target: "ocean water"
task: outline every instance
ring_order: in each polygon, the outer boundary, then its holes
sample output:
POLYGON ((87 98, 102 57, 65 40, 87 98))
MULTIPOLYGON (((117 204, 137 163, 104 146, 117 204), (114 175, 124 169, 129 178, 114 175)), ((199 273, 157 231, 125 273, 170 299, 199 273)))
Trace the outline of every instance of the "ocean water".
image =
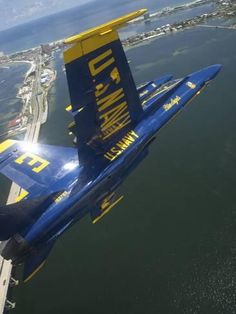
MULTIPOLYGON (((235 115, 236 31, 216 29, 195 28, 147 42, 126 51, 136 83, 140 83, 168 73, 180 77, 213 63, 223 63, 223 69, 217 79, 174 120, 161 130, 152 146, 148 157, 125 183, 123 189, 126 198, 97 225, 92 225, 88 216, 65 234, 56 245, 50 256, 44 269, 28 284, 22 284, 13 290, 13 298, 17 303, 16 314, 50 314, 54 313, 113 314, 231 314, 236 313, 236 277, 235 273, 236 251, 236 198, 235 194, 236 174, 236 130, 235 115)), ((72 120, 64 108, 69 100, 65 75, 61 69, 62 61, 59 53, 54 62, 59 75, 49 96, 50 110, 48 122, 41 129, 40 142, 49 144, 69 146, 72 140, 66 133, 66 126, 72 120)), ((122 3, 124 12, 134 4, 128 1, 122 3)), ((122 9, 118 4, 117 13, 122 9)))
POLYGON ((8 121, 15 118, 22 110, 22 103, 20 99, 16 97, 18 90, 21 85, 25 75, 29 67, 27 63, 18 63, 14 64, 10 64, 4 67, 0 67, 0 136, 6 130, 5 126, 8 121))
MULTIPOLYGON (((104 2, 97 1, 50 16, 0 32, 0 42, 1 50, 7 53, 11 53, 33 47, 49 41, 53 41, 59 39, 69 36, 74 33, 81 31, 98 23, 101 23, 109 19, 142 7, 147 7, 152 12, 167 6, 171 6, 184 3, 184 0, 172 0, 156 2, 152 0, 146 1, 140 0, 133 2, 124 0, 120 1, 115 0, 112 4, 104 2), (94 10, 94 3, 100 4, 94 10)), ((15 117, 21 112, 22 106, 21 100, 15 97, 28 67, 28 65, 23 63, 19 63, 10 66, 8 69, 0 67, 0 135, 5 133, 7 122, 15 117)), ((167 23, 171 23, 214 10, 214 4, 208 4, 202 6, 179 12, 176 14, 161 18, 153 19, 149 25, 144 23, 132 25, 121 30, 121 38, 125 38, 132 35, 145 31, 149 31, 167 23)))
POLYGON ((104 1, 96 0, 89 3, 54 15, 45 17, 39 20, 35 21, 0 32, 0 44, 1 50, 8 54, 16 51, 30 48, 48 42, 65 38, 75 33, 78 33, 90 27, 92 27, 116 17, 134 10, 136 10, 144 7, 149 9, 152 12, 167 6, 181 4, 187 2, 183 0, 161 0, 157 2, 154 0, 138 0, 134 1, 126 0, 122 0, 104 1))
POLYGON ((150 23, 144 24, 143 23, 130 25, 130 26, 125 28, 120 31, 121 35, 121 38, 127 38, 127 37, 135 35, 142 32, 147 32, 152 30, 158 27, 168 24, 172 24, 176 22, 191 18, 205 13, 209 13, 213 11, 215 9, 215 5, 211 4, 208 4, 182 11, 176 13, 172 15, 154 18, 151 19, 150 23))

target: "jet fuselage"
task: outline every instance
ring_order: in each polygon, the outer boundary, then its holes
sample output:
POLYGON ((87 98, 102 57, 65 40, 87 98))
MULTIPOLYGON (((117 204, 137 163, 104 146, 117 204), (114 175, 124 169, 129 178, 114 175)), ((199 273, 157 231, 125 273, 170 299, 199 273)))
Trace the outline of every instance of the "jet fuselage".
POLYGON ((149 100, 149 104, 144 112, 143 118, 134 129, 124 136, 123 140, 119 141, 119 145, 114 145, 114 148, 106 153, 106 157, 111 161, 103 171, 89 177, 83 173, 83 168, 78 165, 75 169, 71 170, 71 176, 67 178, 70 189, 64 192, 61 197, 50 205, 49 207, 33 226, 22 236, 29 245, 35 247, 56 238, 77 221, 91 211, 94 207, 99 205, 102 200, 118 188, 129 174, 142 160, 147 154, 148 147, 155 137, 159 129, 163 126, 217 74, 220 69, 220 65, 215 65, 199 71, 180 81, 180 85, 175 85, 171 90, 167 90, 158 97, 154 94, 149 100), (86 181, 82 180, 85 176, 86 181), (163 97, 165 100, 163 104, 163 97))

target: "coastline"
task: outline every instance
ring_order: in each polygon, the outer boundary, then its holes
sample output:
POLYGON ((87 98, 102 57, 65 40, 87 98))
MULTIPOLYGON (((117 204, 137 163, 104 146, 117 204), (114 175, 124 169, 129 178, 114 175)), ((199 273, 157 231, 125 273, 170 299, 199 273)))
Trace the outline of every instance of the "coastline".
POLYGON ((31 99, 34 92, 34 88, 36 81, 40 81, 44 71, 47 70, 49 78, 46 84, 40 84, 41 88, 36 97, 39 98, 38 100, 42 102, 42 117, 41 124, 43 124, 47 121, 48 113, 48 94, 55 80, 57 75, 56 70, 54 70, 52 66, 42 67, 40 65, 40 71, 36 73, 37 63, 35 59, 33 60, 13 60, 8 63, 9 65, 19 63, 26 63, 30 64, 30 67, 25 74, 23 81, 21 85, 18 89, 16 96, 16 98, 20 99, 22 103, 22 109, 19 115, 20 122, 18 126, 13 128, 9 128, 2 136, 5 138, 24 132, 25 132, 28 124, 31 123, 33 110, 31 104, 31 99))
MULTIPOLYGON (((30 68, 26 73, 23 83, 20 87, 17 94, 17 98, 20 98, 23 103, 21 117, 22 121, 21 122, 20 130, 24 129, 30 121, 32 114, 32 109, 30 104, 32 100, 34 84, 40 80, 39 92, 35 97, 39 98, 43 103, 43 115, 42 123, 46 123, 48 112, 48 100, 47 102, 48 93, 52 85, 56 78, 56 72, 52 63, 54 51, 64 50, 63 40, 58 40, 53 42, 11 54, 0 57, 0 66, 5 66, 10 63, 30 63, 30 68), (47 80, 44 77, 44 71, 48 71, 47 80)), ((215 26, 207 25, 206 22, 214 18, 230 18, 236 16, 236 4, 234 4, 232 0, 225 0, 224 2, 216 0, 195 0, 177 6, 167 7, 152 13, 147 12, 144 16, 131 21, 129 24, 136 23, 141 23, 150 24, 152 20, 154 20, 160 17, 172 15, 179 12, 210 4, 212 4, 212 13, 205 13, 193 17, 157 27, 148 31, 136 34, 121 41, 126 50, 131 49, 133 46, 145 44, 149 41, 154 40, 158 38, 194 27, 209 27, 222 28, 221 26, 215 26)), ((8 136, 19 132, 19 127, 12 132, 8 131, 8 136)), ((231 24, 233 25, 223 28, 231 29, 236 29, 236 24, 231 24)))
POLYGON ((49 92, 53 85, 53 84, 56 79, 57 75, 57 71, 55 70, 49 69, 51 70, 51 74, 50 79, 46 88, 43 92, 43 110, 41 122, 41 125, 45 123, 46 123, 48 117, 49 107, 48 100, 48 96, 49 92))

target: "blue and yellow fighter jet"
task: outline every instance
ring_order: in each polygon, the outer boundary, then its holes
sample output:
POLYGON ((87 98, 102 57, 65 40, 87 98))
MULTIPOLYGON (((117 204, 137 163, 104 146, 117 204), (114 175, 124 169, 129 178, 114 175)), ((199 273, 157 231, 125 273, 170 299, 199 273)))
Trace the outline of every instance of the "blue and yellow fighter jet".
POLYGON ((44 263, 56 240, 70 227, 87 214, 91 215, 92 222, 96 223, 122 199, 117 190, 128 175, 148 154, 149 147, 159 129, 173 117, 216 76, 221 69, 221 65, 213 65, 180 79, 174 79, 169 75, 144 84, 136 88, 117 30, 131 20, 143 14, 146 10, 142 9, 64 40, 69 47, 64 53, 64 58, 70 95, 71 104, 67 109, 73 115, 74 121, 68 128, 77 136, 76 148, 69 148, 7 140, 0 144, 0 172, 20 186, 23 190, 14 203, 0 208, 0 241, 7 241, 1 253, 4 258, 12 261, 14 266, 24 262, 24 281, 29 280, 44 263))

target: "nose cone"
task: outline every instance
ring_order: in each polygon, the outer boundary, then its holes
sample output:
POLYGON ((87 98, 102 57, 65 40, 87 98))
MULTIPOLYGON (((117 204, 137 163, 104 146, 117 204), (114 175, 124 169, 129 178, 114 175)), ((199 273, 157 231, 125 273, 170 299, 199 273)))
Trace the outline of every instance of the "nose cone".
POLYGON ((189 78, 190 79, 195 83, 197 84, 206 83, 210 81, 215 78, 217 74, 218 74, 222 67, 223 66, 219 64, 215 64, 205 68, 190 75, 189 78))
POLYGON ((205 75, 208 76, 208 80, 212 80, 213 79, 217 76, 220 71, 222 67, 222 65, 220 64, 214 64, 216 65, 212 65, 206 68, 202 71, 205 71, 205 75))

